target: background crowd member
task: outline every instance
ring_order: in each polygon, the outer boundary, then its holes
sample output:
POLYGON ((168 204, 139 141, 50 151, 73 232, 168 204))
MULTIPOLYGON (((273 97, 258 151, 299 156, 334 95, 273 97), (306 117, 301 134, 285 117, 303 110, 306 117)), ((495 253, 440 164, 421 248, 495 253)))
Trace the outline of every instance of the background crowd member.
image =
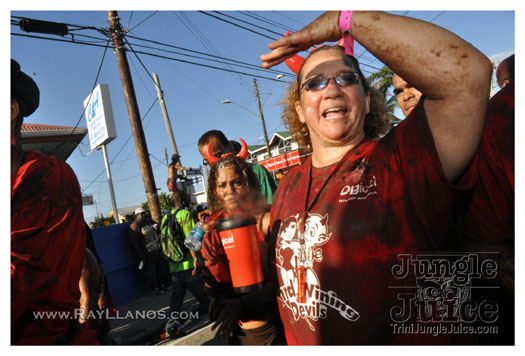
POLYGON ((398 75, 395 72, 392 78, 392 82, 394 89, 393 91, 396 97, 397 102, 405 117, 407 117, 417 105, 420 99, 423 94, 417 89, 408 83, 398 75))
POLYGON ((79 282, 85 257, 85 231, 80 188, 75 174, 67 164, 55 157, 50 157, 31 151, 24 152, 21 147, 21 126, 24 118, 32 114, 39 106, 39 91, 35 82, 20 69, 20 65, 11 59, 11 343, 40 345, 59 344, 98 344, 95 332, 86 324, 79 324, 75 312, 80 306, 80 297, 79 282), (50 315, 36 316, 37 312, 61 312, 68 313, 69 317, 58 318, 50 315))
POLYGON ((85 223, 86 239, 85 259, 80 281, 79 286, 81 292, 80 305, 83 314, 79 318, 79 323, 83 323, 88 322, 91 328, 96 329, 98 341, 103 345, 115 345, 114 341, 109 336, 110 326, 109 321, 106 316, 109 314, 114 315, 116 311, 109 289, 102 262, 97 252, 95 243, 92 232, 87 223, 85 223), (96 314, 96 311, 104 311, 104 314, 96 314))
MULTIPOLYGON (((479 176, 474 188, 465 198, 463 210, 460 214, 459 229, 462 238, 460 246, 469 252, 474 252, 487 257, 496 259, 498 263, 497 290, 491 295, 498 303, 498 319, 496 323, 499 332, 495 335, 482 335, 478 338, 480 344, 494 343, 510 345, 514 343, 514 312, 515 290, 514 286, 515 228, 514 152, 515 118, 515 84, 512 76, 505 74, 503 81, 498 80, 502 89, 491 98, 488 103, 484 129, 479 151, 479 176)), ((510 61, 507 57, 497 69, 505 68, 510 61)))
MULTIPOLYGON (((400 259, 421 252, 439 252, 441 228, 462 189, 471 187, 475 179, 475 171, 470 164, 480 140, 490 86, 491 64, 482 53, 454 34, 430 23, 381 12, 335 11, 324 14, 300 31, 270 44, 271 52, 261 57, 263 67, 268 68, 313 45, 328 41, 336 41, 345 36, 346 48, 326 46, 312 52, 304 62, 288 95, 285 116, 289 127, 302 128, 303 142, 312 144, 313 152, 304 164, 288 172, 279 185, 271 209, 271 225, 280 290, 279 305, 288 344, 353 344, 448 343, 451 339, 446 335, 400 333, 393 327, 407 325, 419 326, 429 308, 416 308, 415 303, 432 303, 430 296, 415 293, 407 300, 400 299, 397 287, 413 280, 398 278, 400 259), (409 116, 378 141, 368 130, 375 118, 367 83, 355 58, 344 53, 352 53, 350 35, 381 61, 425 94, 409 116), (418 35, 405 40, 410 32, 418 35)), ((426 326, 439 324, 438 314, 431 314, 426 326)), ((414 290, 418 285, 407 285, 414 290)))
MULTIPOLYGON (((199 139, 198 144, 198 148, 204 160, 207 160, 207 146, 210 145, 211 153, 220 158, 222 154, 229 153, 237 154, 238 152, 234 147, 233 143, 227 139, 223 132, 218 130, 210 130, 203 134, 199 139)), ((272 204, 273 195, 277 187, 277 183, 273 176, 266 170, 266 168, 258 164, 247 163, 251 168, 257 177, 262 195, 265 197, 268 205, 272 204)))
POLYGON ((138 268, 144 272, 144 275, 154 294, 162 294, 166 293, 166 278, 161 261, 162 257, 162 252, 160 242, 157 235, 157 232, 153 225, 147 220, 145 210, 140 207, 135 210, 135 220, 130 224, 128 234, 128 239, 138 263, 138 268))
MULTIPOLYGON (((276 303, 274 287, 267 264, 267 247, 264 241, 265 235, 260 229, 261 224, 257 224, 261 243, 261 259, 264 281, 263 288, 237 297, 233 290, 228 264, 219 234, 215 229, 206 233, 203 243, 202 252, 209 270, 218 283, 211 283, 207 285, 207 291, 212 298, 210 306, 210 316, 212 320, 216 320, 212 330, 218 329, 216 337, 228 339, 228 344, 252 345, 269 345, 284 344, 284 336, 276 303)), ((226 215, 259 216, 265 211, 264 204, 264 199, 261 194, 257 178, 249 165, 242 159, 233 155, 229 155, 222 158, 211 167, 208 184, 208 194, 209 204, 217 208, 207 221, 208 225, 226 215)))
POLYGON ((514 80, 515 54, 513 54, 501 62, 498 66, 496 73, 497 82, 500 88, 502 89, 507 85, 515 81, 514 80))
MULTIPOLYGON (((450 227, 451 249, 460 252, 472 252, 498 259, 497 291, 488 295, 480 294, 471 296, 472 301, 490 297, 498 302, 498 320, 494 323, 500 331, 495 335, 470 336, 471 339, 476 338, 478 343, 483 343, 514 344, 514 188, 514 54, 501 62, 496 71, 497 80, 505 90, 501 90, 489 100, 483 133, 479 148, 479 157, 476 161, 479 165, 478 179, 472 190, 465 194, 463 201, 457 212, 457 219, 450 227)), ((407 116, 410 112, 410 108, 415 106, 422 94, 396 74, 394 74, 393 82, 398 104, 407 116)))
MULTIPOLYGON (((172 294, 170 300, 170 318, 165 326, 165 331, 169 337, 179 336, 182 331, 178 328, 185 322, 179 316, 183 304, 186 291, 189 290, 199 303, 199 315, 204 315, 208 313, 209 299, 204 290, 204 283, 199 274, 199 269, 204 265, 204 261, 199 253, 182 247, 184 251, 184 256, 183 260, 179 262, 169 261, 169 265, 172 281, 172 294)), ((195 225, 189 210, 184 209, 190 206, 189 196, 179 190, 172 191, 172 204, 173 208, 170 213, 175 215, 176 219, 183 231, 185 239, 195 225)), ((164 233, 168 215, 165 215, 162 220, 161 229, 164 233)))
POLYGON ((180 155, 176 154, 173 154, 171 163, 168 167, 168 176, 167 185, 170 192, 177 190, 177 186, 176 182, 178 178, 182 181, 185 180, 185 176, 178 174, 179 171, 184 170, 191 169, 191 167, 186 167, 181 165, 180 160, 180 155))

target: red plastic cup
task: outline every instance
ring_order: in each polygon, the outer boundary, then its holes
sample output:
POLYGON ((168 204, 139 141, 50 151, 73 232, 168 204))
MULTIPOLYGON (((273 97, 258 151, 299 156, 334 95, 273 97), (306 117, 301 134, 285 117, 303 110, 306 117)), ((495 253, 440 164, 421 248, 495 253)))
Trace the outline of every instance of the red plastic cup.
POLYGON ((264 278, 262 272, 260 250, 255 218, 242 218, 226 217, 218 220, 217 227, 228 262, 233 286, 236 293, 241 294, 247 293, 262 287, 264 278))

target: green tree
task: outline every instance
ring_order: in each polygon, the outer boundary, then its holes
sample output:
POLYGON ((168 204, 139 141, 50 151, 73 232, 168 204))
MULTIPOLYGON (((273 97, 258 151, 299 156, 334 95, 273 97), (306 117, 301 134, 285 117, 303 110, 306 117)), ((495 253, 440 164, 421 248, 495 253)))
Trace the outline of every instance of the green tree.
POLYGON ((394 74, 392 70, 386 66, 383 66, 379 71, 371 74, 367 79, 372 86, 377 89, 383 94, 389 115, 390 123, 394 126, 398 124, 401 120, 395 114, 395 110, 397 106, 397 100, 395 95, 389 91, 393 84, 392 79, 394 74))
POLYGON ((105 217, 101 215, 102 216, 96 216, 94 220, 89 223, 90 228, 93 228, 107 226, 111 224, 115 223, 115 221, 114 217, 105 217))
MULTIPOLYGON (((163 192, 159 194, 159 198, 160 206, 161 210, 166 210, 170 211, 171 209, 171 195, 163 192)), ((141 205, 144 210, 149 211, 149 207, 148 202, 143 202, 141 205)))

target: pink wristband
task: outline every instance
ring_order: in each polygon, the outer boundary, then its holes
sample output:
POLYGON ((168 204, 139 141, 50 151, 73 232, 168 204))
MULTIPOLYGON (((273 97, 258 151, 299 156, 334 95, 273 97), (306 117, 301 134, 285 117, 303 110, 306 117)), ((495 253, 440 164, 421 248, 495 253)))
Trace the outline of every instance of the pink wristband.
POLYGON ((350 33, 350 28, 353 11, 341 11, 339 21, 339 26, 341 30, 343 35, 343 39, 345 47, 345 53, 349 55, 354 56, 354 40, 350 33))

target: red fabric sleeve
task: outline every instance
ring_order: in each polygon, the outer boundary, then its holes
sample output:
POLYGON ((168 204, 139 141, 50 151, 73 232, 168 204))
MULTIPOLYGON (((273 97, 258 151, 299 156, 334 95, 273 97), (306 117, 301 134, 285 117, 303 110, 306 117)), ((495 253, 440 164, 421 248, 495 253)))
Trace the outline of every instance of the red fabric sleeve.
POLYGON ((514 83, 511 83, 492 97, 488 104, 484 130, 480 147, 480 156, 479 161, 480 171, 479 178, 471 195, 467 212, 464 218, 464 229, 466 236, 470 239, 485 243, 502 243, 514 241, 514 164, 515 160, 514 155, 515 120, 514 105, 514 83))

